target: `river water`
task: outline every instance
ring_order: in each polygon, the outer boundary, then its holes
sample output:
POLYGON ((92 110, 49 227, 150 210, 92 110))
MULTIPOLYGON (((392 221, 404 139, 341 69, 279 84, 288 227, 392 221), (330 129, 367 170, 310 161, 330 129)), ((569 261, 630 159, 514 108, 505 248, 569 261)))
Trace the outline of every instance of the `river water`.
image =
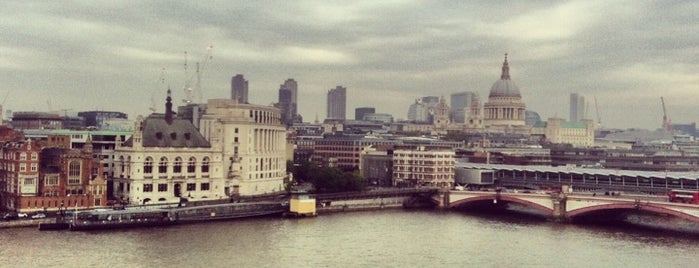
POLYGON ((556 223, 533 217, 507 214, 483 215, 452 211, 420 210, 385 210, 377 211, 326 214, 313 218, 287 219, 275 218, 259 218, 212 222, 167 227, 85 232, 53 231, 41 232, 33 228, 0 229, 0 267, 283 267, 564 267, 695 267, 699 259, 699 235, 614 226, 610 227, 584 226, 556 223))

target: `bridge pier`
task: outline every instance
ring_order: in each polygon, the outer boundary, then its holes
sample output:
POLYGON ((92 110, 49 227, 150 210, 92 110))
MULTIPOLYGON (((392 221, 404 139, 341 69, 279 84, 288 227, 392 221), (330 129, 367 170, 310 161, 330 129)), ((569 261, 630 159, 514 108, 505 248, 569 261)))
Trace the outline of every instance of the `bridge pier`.
POLYGON ((554 221, 563 223, 568 222, 568 218, 566 214, 567 209, 566 211, 567 196, 563 193, 552 193, 551 196, 553 206, 553 210, 552 217, 554 221))

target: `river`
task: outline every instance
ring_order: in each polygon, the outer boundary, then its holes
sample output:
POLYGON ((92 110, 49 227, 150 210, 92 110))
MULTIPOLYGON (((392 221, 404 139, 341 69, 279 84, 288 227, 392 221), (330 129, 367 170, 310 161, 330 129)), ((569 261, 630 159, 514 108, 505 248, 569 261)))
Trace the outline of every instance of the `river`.
POLYGON ((34 228, 0 229, 0 267, 287 267, 565 267, 694 267, 699 259, 699 235, 614 226, 584 226, 556 223, 528 216, 506 214, 484 215, 452 211, 422 210, 385 210, 375 211, 326 214, 313 218, 287 219, 275 218, 258 218, 212 222, 167 227, 85 232, 55 231, 40 232, 34 228))

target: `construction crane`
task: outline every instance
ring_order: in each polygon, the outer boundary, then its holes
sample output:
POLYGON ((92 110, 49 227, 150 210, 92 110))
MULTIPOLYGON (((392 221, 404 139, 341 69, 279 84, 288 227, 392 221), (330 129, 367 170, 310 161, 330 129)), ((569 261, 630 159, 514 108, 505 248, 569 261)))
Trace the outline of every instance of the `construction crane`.
POLYGON ((597 101, 596 96, 593 96, 595 104, 596 115, 597 123, 597 128, 600 129, 602 128, 602 124, 597 101))
POLYGON ((184 53, 184 57, 185 61, 184 66, 186 80, 185 81, 184 89, 186 98, 182 100, 187 104, 194 102, 194 94, 196 94, 197 102, 201 102, 203 96, 201 88, 201 76, 212 59, 211 53, 214 46, 210 45, 206 48, 206 54, 202 61, 196 63, 196 70, 194 74, 190 75, 188 72, 188 54, 186 50, 184 53), (193 86, 193 79, 196 79, 193 86))
POLYGON ((662 127, 665 131, 670 132, 672 131, 672 126, 671 121, 668 117, 667 114, 666 105, 663 97, 661 95, 661 100, 663 112, 663 118, 662 127))

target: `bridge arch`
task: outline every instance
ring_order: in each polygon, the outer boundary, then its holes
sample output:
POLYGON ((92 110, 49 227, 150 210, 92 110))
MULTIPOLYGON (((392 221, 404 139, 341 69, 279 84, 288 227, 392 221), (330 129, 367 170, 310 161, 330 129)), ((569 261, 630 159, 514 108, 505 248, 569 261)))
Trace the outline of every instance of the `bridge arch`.
POLYGON ((463 199, 449 204, 449 208, 454 208, 465 204, 482 201, 490 201, 494 200, 510 202, 519 204, 536 209, 548 215, 553 215, 554 213, 553 209, 536 203, 518 198, 513 196, 505 195, 499 195, 493 194, 491 195, 485 195, 472 197, 463 199))
POLYGON ((676 217, 694 222, 699 222, 699 217, 679 211, 651 204, 647 204, 631 203, 625 202, 627 203, 617 203, 601 205, 592 206, 573 210, 567 212, 566 216, 568 219, 594 212, 607 210, 620 209, 637 210, 650 212, 660 214, 664 214, 671 215, 676 217))

